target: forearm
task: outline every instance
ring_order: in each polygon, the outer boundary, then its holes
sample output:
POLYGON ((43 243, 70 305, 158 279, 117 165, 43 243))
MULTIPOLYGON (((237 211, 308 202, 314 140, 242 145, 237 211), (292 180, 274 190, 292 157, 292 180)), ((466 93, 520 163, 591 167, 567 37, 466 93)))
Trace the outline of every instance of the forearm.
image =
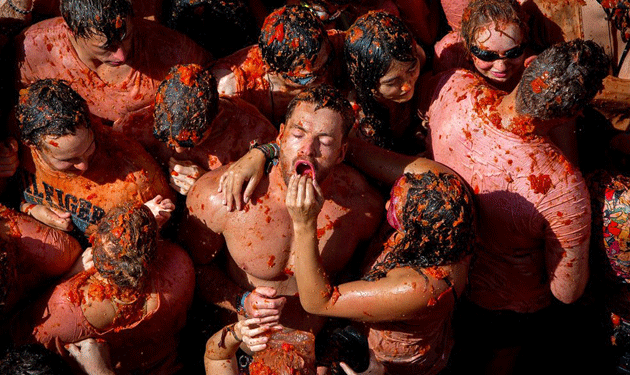
POLYGON ((228 327, 225 327, 217 332, 207 341, 204 356, 204 365, 206 374, 219 375, 233 375, 238 373, 237 364, 235 354, 241 343, 241 341, 237 340, 232 333, 228 331, 228 327))
POLYGON ((553 269, 553 273, 551 276, 550 289, 555 298, 564 303, 568 304, 576 301, 582 296, 589 278, 588 251, 588 240, 585 244, 569 249, 564 250, 561 254, 556 256, 557 261, 553 262, 557 264, 553 269))
POLYGON ((209 338, 206 344, 206 349, 204 355, 204 362, 219 360, 227 360, 232 359, 240 346, 242 341, 238 340, 233 333, 234 325, 229 325, 216 332, 213 336, 209 338))
POLYGON ((345 159, 361 171, 374 178, 386 184, 392 184, 404 173, 405 167, 411 163, 416 158, 400 154, 378 147, 356 138, 349 138, 349 148, 345 159))
POLYGON ((332 301, 333 297, 333 291, 324 268, 321 261, 316 233, 317 229, 317 224, 315 220, 314 222, 305 224, 294 224, 294 231, 293 250, 296 255, 296 268, 295 273, 301 305, 308 312, 314 314, 320 314, 324 312, 332 301))
POLYGON ((388 185, 393 185, 397 179, 405 173, 421 174, 430 170, 436 173, 455 173, 451 169, 435 161, 423 157, 411 156, 396 153, 373 145, 359 139, 354 138, 349 140, 349 149, 345 159, 368 175, 388 185))

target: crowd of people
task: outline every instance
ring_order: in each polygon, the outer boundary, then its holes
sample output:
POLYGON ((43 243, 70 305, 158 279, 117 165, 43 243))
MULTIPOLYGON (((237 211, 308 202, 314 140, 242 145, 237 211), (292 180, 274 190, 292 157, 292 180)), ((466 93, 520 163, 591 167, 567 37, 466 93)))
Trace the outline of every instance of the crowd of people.
POLYGON ((623 0, 300 0, 0 0, 0 63, 2 67, 0 117, 0 372, 6 374, 348 375, 589 373, 630 374, 630 134, 630 2, 623 0))

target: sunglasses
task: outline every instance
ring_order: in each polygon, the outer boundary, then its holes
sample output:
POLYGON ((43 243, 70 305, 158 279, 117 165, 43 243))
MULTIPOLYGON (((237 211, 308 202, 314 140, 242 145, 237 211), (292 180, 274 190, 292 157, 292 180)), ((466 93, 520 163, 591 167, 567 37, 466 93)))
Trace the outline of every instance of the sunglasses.
POLYGON ((497 53, 493 51, 483 50, 476 46, 471 46, 470 50, 471 54, 480 60, 487 62, 493 62, 497 60, 513 59, 518 58, 522 56, 527 46, 526 44, 522 44, 505 52, 502 56, 497 53))

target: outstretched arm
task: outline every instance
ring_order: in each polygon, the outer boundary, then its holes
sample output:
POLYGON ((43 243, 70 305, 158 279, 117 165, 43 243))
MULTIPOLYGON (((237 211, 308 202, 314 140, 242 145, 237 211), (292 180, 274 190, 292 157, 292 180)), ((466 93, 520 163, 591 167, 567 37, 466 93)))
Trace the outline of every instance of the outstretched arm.
POLYGON ((346 161, 350 162, 354 166, 368 175, 388 185, 393 185, 398 178, 405 173, 423 173, 431 169, 435 173, 443 172, 448 173, 454 173, 451 169, 433 160, 421 157, 399 154, 374 145, 357 138, 349 138, 349 150, 346 155, 346 161))
MULTIPOLYGON (((346 156, 346 160, 365 173, 374 178, 387 184, 393 184, 398 177, 405 173, 422 173, 428 171, 454 173, 451 169, 435 161, 425 158, 400 154, 378 147, 356 138, 349 138, 349 150, 346 156)), ((230 211, 235 207, 239 211, 248 200, 262 177, 265 167, 266 159, 264 153, 254 148, 236 162, 230 165, 225 173, 221 176, 219 190, 223 195, 223 204, 227 206, 230 211), (244 183, 247 183, 244 193, 243 188, 244 183)))
MULTIPOLYGON (((319 254, 317 235, 317 219, 323 200, 320 189, 310 178, 294 175, 289 183, 286 200, 286 205, 293 220, 294 233, 292 247, 296 257, 295 275, 298 286, 300 302, 306 311, 313 314, 352 319, 368 322, 405 320, 431 306, 450 290, 450 286, 441 278, 434 276, 429 272, 422 274, 408 267, 394 268, 384 277, 376 281, 353 281, 334 287, 329 282, 319 254)), ((459 263, 442 267, 452 284, 461 292, 467 276, 468 259, 459 263)))

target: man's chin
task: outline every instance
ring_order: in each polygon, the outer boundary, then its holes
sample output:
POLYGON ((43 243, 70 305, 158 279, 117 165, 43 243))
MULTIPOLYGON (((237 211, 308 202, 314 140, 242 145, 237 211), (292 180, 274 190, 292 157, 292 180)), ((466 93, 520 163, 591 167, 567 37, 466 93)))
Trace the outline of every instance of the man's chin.
POLYGON ((109 61, 105 64, 113 67, 117 67, 121 66, 125 64, 125 61, 109 61))
POLYGON ((62 171, 58 171, 68 176, 69 177, 78 177, 84 174, 85 172, 86 171, 76 170, 66 170, 62 171))

